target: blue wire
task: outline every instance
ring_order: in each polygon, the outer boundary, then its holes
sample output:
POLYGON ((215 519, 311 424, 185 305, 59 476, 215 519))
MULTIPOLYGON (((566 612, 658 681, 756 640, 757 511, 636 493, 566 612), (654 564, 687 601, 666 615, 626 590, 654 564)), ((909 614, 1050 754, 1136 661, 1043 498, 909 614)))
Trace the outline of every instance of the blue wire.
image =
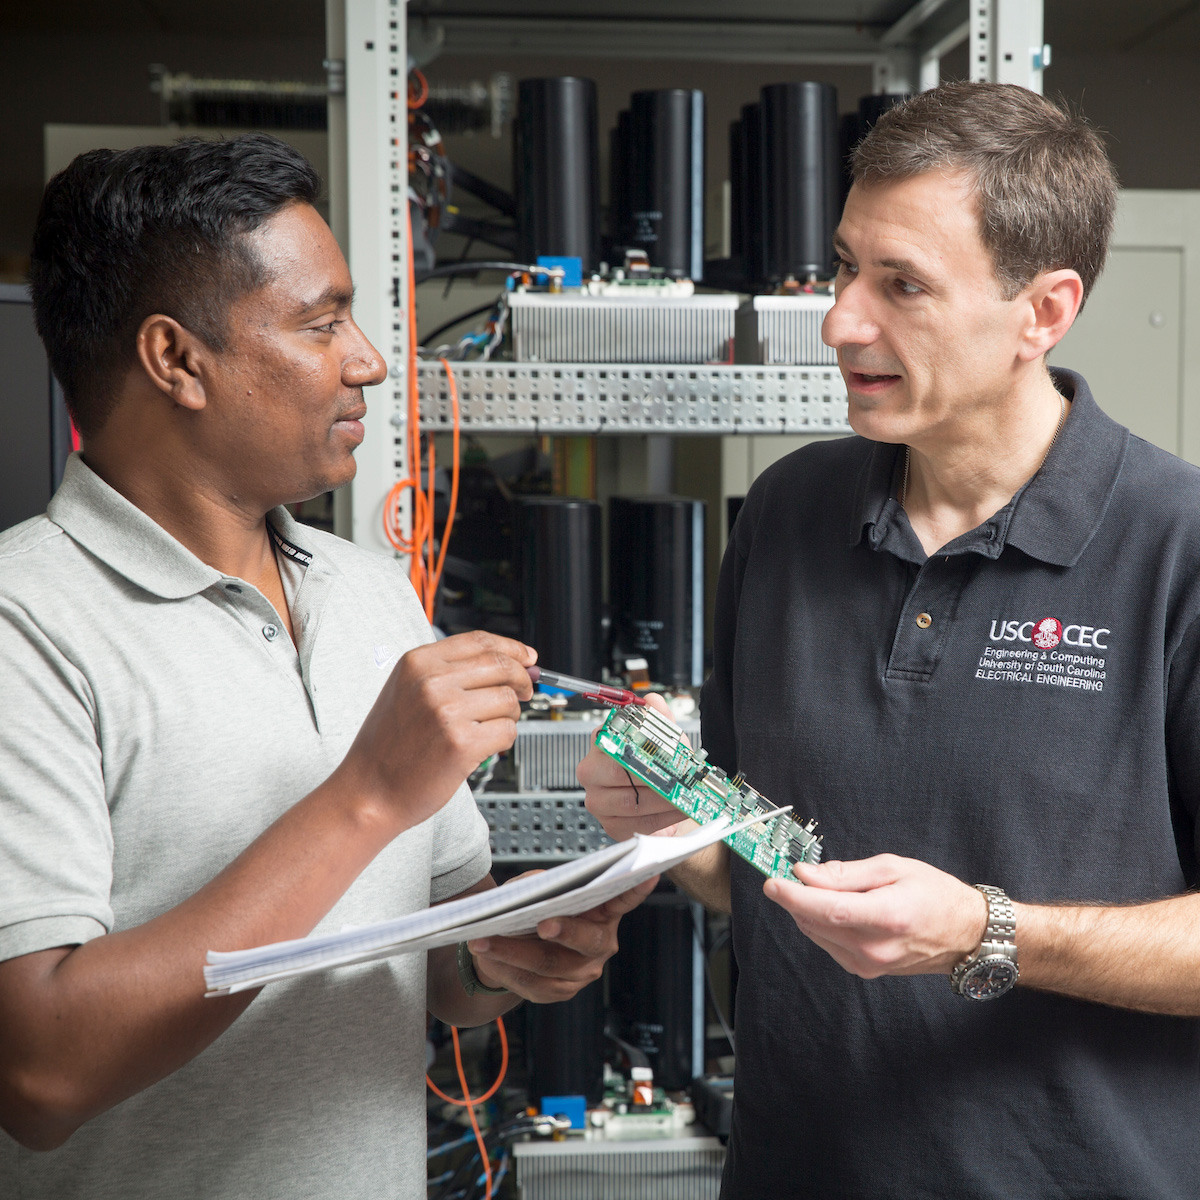
POLYGON ((427 1160, 440 1155, 467 1143, 475 1141, 475 1136, 473 1132, 468 1132, 461 1137, 453 1141, 435 1147, 427 1148, 427 1160))
POLYGON ((510 1156, 506 1150, 501 1159, 501 1162, 497 1173, 493 1178, 493 1194, 495 1192, 508 1169, 510 1156))

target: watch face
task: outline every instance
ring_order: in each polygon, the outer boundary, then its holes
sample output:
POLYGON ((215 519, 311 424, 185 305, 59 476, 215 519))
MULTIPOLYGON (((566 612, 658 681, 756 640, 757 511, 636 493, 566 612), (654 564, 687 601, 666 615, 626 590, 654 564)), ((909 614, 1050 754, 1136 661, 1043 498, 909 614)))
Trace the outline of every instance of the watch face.
POLYGON ((1016 967, 1011 960, 1002 955, 991 955, 978 961, 969 968, 962 981, 961 991, 963 995, 973 999, 984 1000, 995 998, 1007 992, 1016 982, 1018 973, 1016 967))

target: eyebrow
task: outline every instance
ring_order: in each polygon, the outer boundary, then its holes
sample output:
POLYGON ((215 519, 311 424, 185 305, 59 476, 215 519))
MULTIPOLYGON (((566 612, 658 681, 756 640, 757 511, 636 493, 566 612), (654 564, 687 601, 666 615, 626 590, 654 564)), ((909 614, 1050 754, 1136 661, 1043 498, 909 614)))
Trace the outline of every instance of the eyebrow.
POLYGON ((304 314, 327 308, 348 308, 352 306, 357 289, 352 286, 349 290, 333 285, 310 300, 304 301, 297 305, 296 314, 304 314))
MULTIPOLYGON (((910 260, 893 258, 888 258, 875 261, 872 265, 894 270, 904 274, 912 275, 920 279, 927 280, 931 278, 928 272, 922 270, 910 260)), ((833 237, 834 249, 840 253, 851 254, 850 249, 842 238, 836 232, 833 237)))

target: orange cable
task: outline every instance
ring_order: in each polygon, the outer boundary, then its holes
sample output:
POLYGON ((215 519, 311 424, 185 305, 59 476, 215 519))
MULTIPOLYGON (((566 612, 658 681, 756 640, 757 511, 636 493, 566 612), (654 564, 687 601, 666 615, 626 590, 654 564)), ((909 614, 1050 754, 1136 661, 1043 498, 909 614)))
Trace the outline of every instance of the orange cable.
POLYGON ((497 1017, 496 1022, 500 1036, 502 1052, 500 1070, 492 1086, 480 1097, 471 1097, 462 1059, 461 1046, 457 1027, 450 1026, 454 1049, 456 1068, 464 1098, 460 1101, 443 1093, 427 1074, 426 1081, 431 1090, 447 1103, 467 1108, 468 1116, 477 1142, 485 1176, 485 1200, 490 1200, 492 1193, 492 1181, 491 1166, 485 1143, 475 1113, 475 1106, 485 1102, 495 1094, 505 1077, 509 1059, 507 1038, 504 1023, 501 1017, 497 1017))
POLYGON ((427 506, 428 529, 424 545, 426 557, 424 571, 425 585, 424 606, 427 619, 432 623, 436 596, 434 545, 433 527, 435 507, 435 480, 436 458, 435 443, 431 433, 427 445, 425 469, 428 489, 427 506))
POLYGON ((414 110, 423 106, 429 95, 429 88, 426 78, 419 69, 413 68, 409 75, 408 100, 408 108, 414 110), (419 86, 419 92, 414 96, 412 84, 414 76, 419 86))
MULTIPOLYGON (((505 1026, 502 1018, 498 1017, 496 1022, 500 1036, 501 1046, 501 1064, 497 1078, 488 1090, 481 1096, 473 1099, 472 1103, 481 1104, 490 1099, 497 1091, 506 1075, 509 1058, 509 1050, 505 1026)), ((454 1099, 441 1091, 427 1074, 426 1079, 428 1085, 433 1092, 443 1100, 455 1106, 466 1107, 467 1101, 454 1099)), ((452 1025, 452 1037, 454 1029, 452 1025)))
POLYGON ((457 384, 449 361, 442 357, 440 361, 446 374, 453 414, 451 490, 448 513, 442 535, 439 555, 433 577, 433 589, 435 594, 441 580, 451 532, 456 514, 460 477, 460 411, 457 384))
MULTIPOLYGON (((430 441, 425 464, 418 459, 419 431, 408 439, 409 476, 395 484, 389 491, 383 507, 383 525, 386 538, 394 548, 411 557, 410 577, 428 617, 432 622, 438 588, 444 569, 450 535, 456 515, 460 480, 460 454, 461 422, 458 389, 452 368, 447 360, 441 359, 447 377, 453 415, 452 439, 451 489, 448 513, 440 539, 434 538, 434 517, 436 456, 434 444, 430 441), (399 520, 399 503, 404 490, 413 490, 412 534, 407 537, 402 532, 399 520), (418 486, 422 470, 426 473, 426 488, 418 486), (435 541, 441 542, 435 555, 435 541)), ((410 403, 409 421, 410 429, 416 427, 410 403)))
POLYGON ((428 619, 433 620, 438 589, 444 568, 450 535, 456 515, 460 480, 460 450, 461 420, 458 387, 452 368, 445 358, 440 360, 446 373, 453 415, 450 508, 439 540, 434 529, 436 453, 432 435, 423 456, 421 446, 417 335, 415 317, 416 295, 415 272, 412 254, 411 218, 406 224, 408 258, 409 338, 407 373, 408 389, 406 455, 407 476, 391 487, 384 501, 382 517, 384 533, 389 545, 410 558, 410 579, 428 619), (410 535, 404 535, 400 519, 400 506, 404 491, 412 490, 412 518, 410 535), (420 483, 423 469, 426 476, 424 489, 420 483))
POLYGON ((485 1176, 485 1200, 490 1200, 492 1191, 492 1178, 490 1160, 484 1139, 479 1127, 475 1112, 475 1105, 470 1094, 461 1054, 461 1048, 457 1028, 452 1026, 451 1030, 455 1053, 456 1068, 466 1104, 468 1116, 477 1142, 485 1176))

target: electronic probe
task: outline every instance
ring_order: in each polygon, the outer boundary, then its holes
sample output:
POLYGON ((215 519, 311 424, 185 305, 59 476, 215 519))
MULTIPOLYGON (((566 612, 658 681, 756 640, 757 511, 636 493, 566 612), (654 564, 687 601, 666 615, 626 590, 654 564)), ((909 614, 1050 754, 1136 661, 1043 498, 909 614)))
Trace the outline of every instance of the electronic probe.
POLYGON ((614 706, 621 706, 629 704, 644 705, 646 700, 631 691, 547 670, 538 666, 525 668, 533 682, 542 684, 581 694, 586 698, 614 706))

